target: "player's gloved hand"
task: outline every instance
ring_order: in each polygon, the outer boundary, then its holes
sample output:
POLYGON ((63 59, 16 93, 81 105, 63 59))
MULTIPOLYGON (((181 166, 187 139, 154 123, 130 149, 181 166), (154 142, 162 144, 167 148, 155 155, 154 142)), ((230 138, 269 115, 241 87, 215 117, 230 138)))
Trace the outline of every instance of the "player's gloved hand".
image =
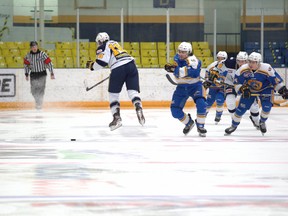
POLYGON ((93 67, 94 62, 92 60, 88 60, 86 63, 86 68, 88 68, 93 71, 94 70, 93 67))
POLYGON ((286 87, 287 86, 284 86, 282 87, 278 90, 279 95, 280 93, 282 97, 284 99, 288 99, 288 91, 286 87))
POLYGON ((251 94, 251 93, 250 89, 248 85, 242 85, 240 89, 239 90, 241 93, 243 98, 250 98, 251 94))
POLYGON ((166 63, 168 64, 165 64, 164 69, 168 72, 169 72, 173 73, 175 69, 176 66, 170 63, 166 63))
POLYGON ((211 69, 210 74, 208 78, 210 81, 215 82, 219 77, 219 72, 216 70, 212 70, 211 69))
POLYGON ((212 84, 212 83, 208 81, 204 81, 203 83, 203 87, 206 89, 208 89, 212 84))

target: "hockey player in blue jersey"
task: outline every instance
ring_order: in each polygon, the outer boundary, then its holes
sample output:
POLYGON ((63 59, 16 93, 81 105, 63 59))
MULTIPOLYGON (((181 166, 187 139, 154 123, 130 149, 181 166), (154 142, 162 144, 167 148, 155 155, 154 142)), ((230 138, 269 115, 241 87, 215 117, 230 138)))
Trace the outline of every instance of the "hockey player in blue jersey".
POLYGON ((267 132, 266 124, 264 123, 267 121, 270 112, 273 105, 273 98, 272 98, 274 91, 277 91, 284 99, 288 99, 288 91, 286 87, 280 79, 275 75, 275 71, 270 64, 262 63, 262 58, 261 54, 256 52, 252 52, 248 58, 248 64, 243 65, 236 71, 234 83, 236 92, 242 94, 238 105, 235 113, 234 114, 231 127, 225 129, 226 136, 233 133, 237 128, 240 123, 241 119, 245 112, 249 109, 251 105, 254 101, 257 96, 251 94, 257 94, 260 100, 262 108, 259 124, 260 130, 263 135, 267 132))
MULTIPOLYGON (((225 63, 225 64, 227 68, 227 74, 225 79, 224 82, 226 84, 225 89, 226 102, 227 108, 233 119, 233 115, 236 110, 236 100, 237 94, 234 87, 234 79, 236 70, 240 67, 248 62, 248 53, 243 51, 241 51, 237 54, 236 59, 232 58, 228 59, 225 63)), ((258 98, 256 98, 250 108, 250 115, 249 117, 253 124, 256 129, 259 129, 259 111, 258 98)))
POLYGON ((204 94, 204 89, 202 83, 200 79, 201 65, 201 61, 193 55, 191 43, 183 42, 178 46, 178 53, 175 55, 174 60, 175 61, 173 65, 169 64, 169 63, 165 65, 165 70, 168 72, 173 72, 178 84, 175 91, 174 91, 170 108, 173 117, 177 119, 185 125, 183 132, 186 136, 194 126, 196 121, 197 130, 200 136, 205 137, 207 132, 205 128, 204 128, 206 116, 206 106, 204 94), (196 105, 197 113, 197 118, 194 122, 190 114, 184 113, 183 109, 189 97, 192 97, 196 105))
POLYGON ((210 109, 216 100, 216 115, 214 120, 216 125, 220 122, 224 107, 225 97, 224 90, 224 86, 220 84, 220 83, 224 81, 227 74, 227 69, 225 65, 225 61, 226 61, 228 56, 226 52, 224 51, 219 51, 217 54, 217 60, 212 63, 207 67, 205 76, 206 80, 203 85, 206 89, 209 88, 209 90, 207 94, 207 111, 206 115, 207 115, 210 109))

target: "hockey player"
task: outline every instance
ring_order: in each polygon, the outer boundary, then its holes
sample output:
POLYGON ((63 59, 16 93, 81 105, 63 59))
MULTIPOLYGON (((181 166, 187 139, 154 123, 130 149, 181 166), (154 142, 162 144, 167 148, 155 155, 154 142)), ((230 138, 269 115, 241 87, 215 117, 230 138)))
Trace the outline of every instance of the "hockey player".
POLYGON ((243 65, 236 71, 234 83, 236 92, 242 94, 239 103, 235 112, 233 116, 232 124, 230 128, 225 129, 226 136, 233 133, 237 128, 240 123, 241 119, 244 114, 255 100, 257 96, 250 94, 258 94, 261 103, 262 109, 260 116, 259 127, 262 134, 267 132, 265 121, 266 122, 269 116, 270 111, 273 105, 272 98, 274 90, 281 94, 284 99, 288 99, 288 91, 284 84, 279 80, 275 74, 275 70, 270 66, 272 65, 266 63, 262 63, 262 58, 261 54, 256 52, 252 52, 248 58, 248 64, 243 65))
MULTIPOLYGON (((233 117, 233 115, 236 110, 236 100, 237 94, 234 87, 234 78, 236 70, 237 69, 248 62, 248 56, 247 52, 241 51, 237 54, 236 58, 236 62, 233 57, 226 61, 227 73, 224 83, 226 83, 225 89, 226 101, 227 108, 232 117, 233 117)), ((259 129, 259 111, 258 98, 256 98, 250 108, 250 115, 249 117, 253 124, 256 129, 259 129)))
POLYGON ((191 44, 187 42, 182 42, 178 47, 178 52, 174 57, 175 65, 169 64, 169 63, 165 65, 165 70, 168 72, 172 72, 177 80, 178 84, 175 91, 174 91, 170 108, 173 117, 177 119, 185 125, 183 132, 186 136, 191 130, 195 124, 189 113, 187 114, 182 111, 184 107, 188 98, 192 97, 196 105, 197 113, 196 125, 199 136, 205 137, 207 132, 205 128, 204 129, 206 114, 206 106, 204 94, 204 89, 201 81, 200 80, 201 65, 201 61, 197 59, 195 55, 193 55, 192 48, 191 44))
POLYGON ((108 89, 109 93, 110 108, 113 116, 113 121, 109 125, 111 131, 112 131, 122 126, 122 120, 120 114, 120 106, 119 95, 125 82, 127 89, 128 95, 132 102, 135 108, 139 123, 144 126, 145 120, 142 108, 142 103, 139 95, 140 91, 139 84, 139 77, 137 68, 134 61, 134 58, 127 53, 116 41, 110 39, 109 35, 105 32, 99 32, 95 40, 98 45, 96 52, 96 61, 87 61, 86 67, 96 71, 108 65, 111 69, 108 89))
POLYGON ((220 83, 224 81, 227 74, 227 69, 225 65, 225 61, 226 61, 228 56, 226 52, 224 51, 219 51, 217 54, 217 60, 212 63, 207 67, 205 76, 206 80, 203 84, 206 89, 209 88, 209 90, 207 94, 207 111, 206 115, 207 115, 210 109, 216 100, 216 115, 214 120, 216 125, 220 122, 223 111, 224 103, 225 102, 224 87, 224 86, 220 83))

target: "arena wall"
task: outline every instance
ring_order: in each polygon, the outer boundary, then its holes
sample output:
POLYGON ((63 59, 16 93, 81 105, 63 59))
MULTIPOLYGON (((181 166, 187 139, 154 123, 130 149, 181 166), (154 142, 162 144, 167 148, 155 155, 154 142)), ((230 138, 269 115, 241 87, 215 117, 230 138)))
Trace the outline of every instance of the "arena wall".
MULTIPOLYGON (((109 76, 110 71, 109 69, 105 69, 95 72, 90 71, 86 69, 55 69, 56 80, 52 80, 47 75, 46 91, 44 101, 45 102, 44 107, 105 107, 109 108, 108 85, 108 80, 98 86, 87 92, 84 85, 84 80, 86 80, 89 87, 109 76)), ((24 71, 23 69, 0 69, 0 108, 32 108, 34 105, 32 96, 30 92, 30 83, 25 80, 24 71)), ((173 92, 176 86, 169 83, 165 76, 166 72, 162 69, 144 68, 139 69, 141 95, 143 103, 146 107, 169 107, 173 92)), ((126 87, 124 86, 120 95, 121 103, 121 107, 132 107, 131 103, 127 95, 126 87)), ((285 68, 280 68, 276 70, 284 77, 285 72, 285 68)), ((194 105, 191 99, 188 104, 194 105)), ((202 68, 202 75, 203 77, 205 72, 202 68)), ((281 96, 275 99, 277 100, 281 100, 281 96)))

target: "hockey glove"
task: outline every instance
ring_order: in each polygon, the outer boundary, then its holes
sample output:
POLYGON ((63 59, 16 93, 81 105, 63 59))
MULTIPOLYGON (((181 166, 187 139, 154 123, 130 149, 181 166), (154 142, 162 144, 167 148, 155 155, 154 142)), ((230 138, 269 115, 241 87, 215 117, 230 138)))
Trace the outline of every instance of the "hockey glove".
POLYGON ((212 85, 212 83, 208 81, 204 81, 206 82, 203 82, 203 86, 206 90, 207 89, 212 85))
POLYGON ((213 82, 215 82, 219 77, 219 72, 215 70, 211 70, 210 73, 210 74, 208 79, 213 82))
POLYGON ((288 91, 286 87, 287 86, 284 86, 282 87, 278 90, 279 95, 280 93, 282 97, 284 99, 288 99, 288 91))
POLYGON ((164 69, 168 72, 173 73, 175 69, 176 66, 170 63, 166 63, 168 64, 165 64, 164 69))
POLYGON ((86 68, 88 68, 93 71, 94 70, 93 67, 94 62, 92 60, 88 60, 86 63, 86 68))
POLYGON ((250 98, 251 94, 251 93, 250 89, 248 85, 242 85, 240 89, 238 90, 242 93, 242 97, 245 98, 250 98))

